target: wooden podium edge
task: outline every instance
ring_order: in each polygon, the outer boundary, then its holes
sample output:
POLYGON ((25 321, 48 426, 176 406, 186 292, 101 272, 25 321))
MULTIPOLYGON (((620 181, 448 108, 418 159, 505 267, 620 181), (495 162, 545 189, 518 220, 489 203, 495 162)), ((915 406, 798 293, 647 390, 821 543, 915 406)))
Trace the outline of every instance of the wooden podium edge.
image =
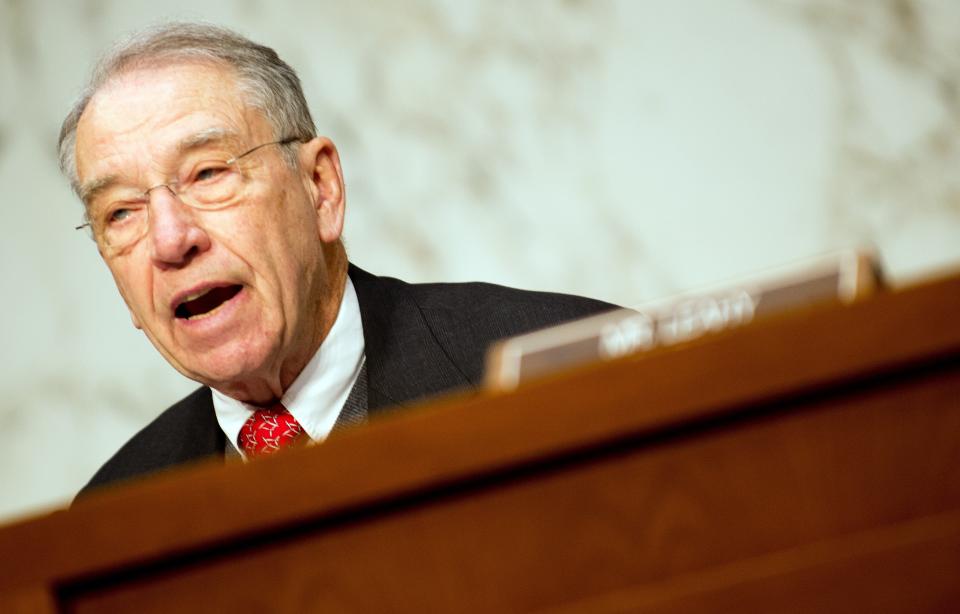
POLYGON ((509 394, 457 395, 438 400, 417 411, 397 414, 314 447, 241 467, 212 462, 96 494, 69 509, 0 529, 0 551, 9 554, 0 578, 0 588, 41 585, 55 587, 131 565, 142 565, 213 548, 230 540, 247 539, 307 521, 342 518, 362 508, 431 491, 462 479, 502 472, 594 447, 624 436, 637 436, 734 413, 763 401, 886 372, 917 362, 955 359, 960 352, 960 275, 891 293, 883 293, 846 307, 810 309, 654 352, 639 359, 627 358, 530 383, 509 394), (795 356, 795 343, 818 343, 826 359, 814 361, 795 356), (587 384, 594 395, 589 421, 583 421, 584 408, 570 400, 587 384), (236 512, 228 516, 201 513, 218 506, 236 512), (311 476, 312 489, 302 487, 305 475, 311 476))

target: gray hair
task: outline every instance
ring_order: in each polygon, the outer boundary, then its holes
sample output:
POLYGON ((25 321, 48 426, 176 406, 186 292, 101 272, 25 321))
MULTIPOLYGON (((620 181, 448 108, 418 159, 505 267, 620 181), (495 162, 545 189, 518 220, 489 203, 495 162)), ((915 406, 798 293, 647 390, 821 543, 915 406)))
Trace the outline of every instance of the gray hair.
MULTIPOLYGON (((61 126, 58 147, 60 169, 70 181, 75 193, 79 194, 75 147, 77 126, 81 116, 95 93, 113 78, 128 71, 142 67, 173 64, 185 61, 206 61, 226 65, 235 71, 239 88, 247 103, 261 111, 272 125, 277 139, 292 137, 305 141, 312 139, 316 132, 297 74, 273 49, 256 43, 228 29, 207 24, 174 22, 148 28, 130 35, 116 44, 96 65, 88 82, 61 126)), ((287 163, 295 164, 296 154, 284 147, 287 163)))

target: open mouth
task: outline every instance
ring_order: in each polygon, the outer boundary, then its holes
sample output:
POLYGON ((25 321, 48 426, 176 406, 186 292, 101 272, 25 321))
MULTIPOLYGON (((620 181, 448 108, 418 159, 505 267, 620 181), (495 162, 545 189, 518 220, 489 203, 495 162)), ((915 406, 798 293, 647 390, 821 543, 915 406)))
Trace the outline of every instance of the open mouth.
POLYGON ((226 286, 211 288, 196 295, 189 296, 175 308, 175 317, 187 320, 208 315, 238 294, 242 289, 241 285, 226 286))

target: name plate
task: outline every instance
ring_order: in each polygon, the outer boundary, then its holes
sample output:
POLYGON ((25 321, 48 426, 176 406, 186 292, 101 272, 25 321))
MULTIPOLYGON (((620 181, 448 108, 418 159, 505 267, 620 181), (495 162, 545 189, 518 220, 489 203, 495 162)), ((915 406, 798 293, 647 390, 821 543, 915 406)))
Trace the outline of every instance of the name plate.
POLYGON ((768 315, 824 302, 849 303, 872 293, 881 286, 880 268, 875 258, 868 251, 844 250, 792 265, 779 268, 713 289, 705 289, 639 305, 636 309, 621 309, 500 341, 488 350, 485 368, 485 388, 493 390, 511 390, 524 381, 578 366, 687 341, 709 333, 741 326, 768 315))

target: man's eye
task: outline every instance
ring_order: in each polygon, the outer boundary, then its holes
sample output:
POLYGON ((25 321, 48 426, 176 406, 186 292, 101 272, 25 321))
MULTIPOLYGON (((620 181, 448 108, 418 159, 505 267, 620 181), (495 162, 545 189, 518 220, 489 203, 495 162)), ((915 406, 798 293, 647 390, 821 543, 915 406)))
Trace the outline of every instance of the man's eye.
POLYGON ((107 222, 110 224, 120 223, 129 218, 133 211, 129 208, 116 208, 109 212, 107 216, 107 222))
POLYGON ((207 182, 212 181, 218 178, 223 174, 229 171, 229 167, 221 165, 215 165, 213 166, 209 166, 203 167, 196 171, 193 177, 193 182, 207 182))

